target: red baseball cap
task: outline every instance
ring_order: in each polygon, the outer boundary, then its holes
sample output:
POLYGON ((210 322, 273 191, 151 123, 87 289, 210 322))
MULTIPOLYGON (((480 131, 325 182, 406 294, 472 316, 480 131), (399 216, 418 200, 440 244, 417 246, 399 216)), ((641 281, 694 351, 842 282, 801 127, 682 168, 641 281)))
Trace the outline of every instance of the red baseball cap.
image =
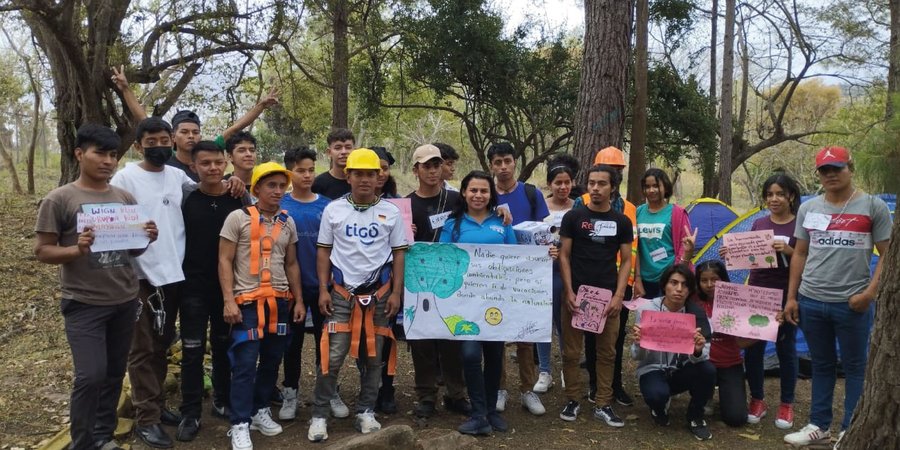
POLYGON ((846 148, 833 146, 835 147, 824 147, 816 154, 816 169, 820 168, 824 166, 845 167, 847 166, 851 159, 849 152, 846 148))

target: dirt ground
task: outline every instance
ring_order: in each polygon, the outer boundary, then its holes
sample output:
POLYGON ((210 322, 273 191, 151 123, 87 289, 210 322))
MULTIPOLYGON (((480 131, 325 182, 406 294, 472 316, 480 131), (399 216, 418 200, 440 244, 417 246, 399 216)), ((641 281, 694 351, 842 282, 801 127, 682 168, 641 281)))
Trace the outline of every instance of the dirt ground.
MULTIPOLYGON (((59 311, 56 268, 38 263, 32 255, 34 217, 37 198, 0 192, 0 307, 0 431, 0 449, 35 448, 58 432, 68 422, 68 402, 72 376, 72 365, 59 311)), ((532 416, 523 409, 517 395, 511 395, 505 415, 511 426, 511 431, 478 439, 481 448, 586 448, 600 445, 631 449, 725 448, 730 449, 781 448, 784 432, 773 427, 774 414, 778 401, 778 380, 767 378, 767 397, 771 415, 758 424, 735 429, 727 428, 715 414, 709 418, 713 440, 699 443, 690 434, 683 419, 688 397, 683 395, 674 399, 671 412, 672 426, 665 428, 655 426, 639 396, 632 362, 627 360, 625 372, 627 390, 637 399, 634 407, 617 406, 616 410, 626 421, 625 428, 613 429, 592 418, 588 402, 583 402, 580 418, 574 423, 560 421, 558 414, 565 402, 558 378, 560 359, 554 349, 554 369, 556 385, 542 397, 548 413, 541 417, 532 416)), ((382 425, 407 424, 423 434, 432 435, 443 429, 455 429, 464 418, 442 410, 427 423, 417 422, 411 412, 415 404, 411 359, 402 342, 396 384, 400 414, 379 417, 382 425)), ((279 449, 313 445, 306 440, 307 421, 311 415, 308 405, 301 409, 297 420, 284 424, 285 433, 269 439, 256 433, 252 435, 257 448, 279 449)), ((179 449, 227 449, 231 443, 225 435, 229 425, 223 420, 205 416, 200 437, 191 444, 177 443, 179 449)), ((806 423, 810 397, 810 381, 801 379, 797 388, 795 430, 806 423)), ((314 380, 312 339, 306 339, 300 394, 307 399, 314 380)), ((358 388, 358 373, 349 360, 341 375, 345 401, 351 406, 358 388)), ((352 418, 330 421, 330 443, 354 433, 352 418)), ((835 424, 840 421, 843 390, 841 382, 835 396, 835 424)), ((510 386, 516 386, 517 373, 511 360, 508 366, 510 386)), ((178 407, 178 392, 170 392, 169 406, 178 407)), ((132 448, 144 448, 132 440, 132 448)))

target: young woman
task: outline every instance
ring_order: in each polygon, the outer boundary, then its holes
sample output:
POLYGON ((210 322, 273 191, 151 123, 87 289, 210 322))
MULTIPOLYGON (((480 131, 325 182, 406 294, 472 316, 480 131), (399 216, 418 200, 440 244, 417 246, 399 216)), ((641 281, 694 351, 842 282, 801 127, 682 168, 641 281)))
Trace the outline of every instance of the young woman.
POLYGON ((670 204, 669 200, 673 193, 673 185, 668 176, 662 169, 651 168, 646 171, 641 180, 642 189, 647 202, 637 208, 639 273, 635 275, 634 297, 656 298, 662 294, 661 275, 665 269, 675 264, 690 263, 693 254, 697 231, 691 232, 691 226, 687 213, 682 207, 670 204))
MULTIPOLYGON (((789 176, 782 174, 770 176, 763 184, 762 193, 771 215, 756 220, 750 230, 773 230, 775 237, 773 246, 777 253, 777 267, 751 270, 748 283, 750 285, 783 290, 782 308, 784 306, 788 291, 789 265, 796 241, 794 234, 796 223, 796 216, 800 203, 800 194, 798 184, 789 176)), ((781 429, 790 429, 793 425, 793 404, 798 372, 798 364, 796 348, 796 326, 786 321, 779 326, 776 344, 776 353, 779 361, 780 383, 780 405, 776 416, 775 425, 781 429)), ((757 423, 767 414, 767 406, 764 400, 764 357, 766 342, 760 341, 745 350, 745 367, 751 396, 748 419, 748 423, 757 423)), ((728 248, 723 246, 720 250, 720 255, 727 256, 728 248)))
MULTIPOLYGON (((458 203, 442 228, 440 241, 458 243, 501 244, 517 244, 512 226, 503 224, 503 220, 494 212, 498 201, 493 179, 487 172, 474 171, 465 176, 461 183, 461 193, 463 201, 458 203)), ((497 396, 501 373, 504 342, 474 341, 462 341, 461 349, 465 381, 471 404, 471 416, 458 429, 459 433, 476 435, 490 433, 492 429, 501 432, 508 430, 508 425, 496 410, 497 396), (482 354, 484 358, 484 365, 482 368, 482 354)))
MULTIPOLYGON (((710 361, 716 368, 716 377, 719 388, 719 402, 722 419, 726 424, 732 427, 738 427, 747 423, 748 413, 744 380, 744 368, 740 350, 755 344, 756 340, 737 337, 713 331, 709 354, 710 361)), ((725 282, 731 282, 724 264, 717 260, 709 260, 697 265, 696 270, 698 292, 695 301, 704 308, 708 318, 712 316, 715 292, 715 284, 720 281, 725 282)))
POLYGON ((711 334, 705 312, 696 305, 687 301, 696 291, 696 280, 688 264, 678 264, 665 269, 660 278, 660 284, 663 288, 663 295, 638 308, 632 333, 632 357, 638 361, 636 372, 642 396, 649 407, 655 423, 661 426, 669 426, 668 406, 672 396, 687 391, 691 394, 687 412, 688 428, 698 440, 707 440, 712 438, 704 417, 704 407, 712 397, 715 386, 716 369, 709 360, 710 345, 707 339, 711 334), (641 330, 640 320, 643 310, 695 314, 697 327, 694 337, 694 352, 690 354, 667 353, 640 348, 641 330))
POLYGON ((383 198, 398 198, 396 180, 390 175, 390 167, 394 164, 395 160, 392 154, 384 147, 371 147, 379 157, 381 169, 381 172, 376 181, 375 193, 383 198))
MULTIPOLYGON (((571 196, 574 180, 579 168, 578 160, 567 154, 562 154, 548 161, 547 186, 551 193, 547 200, 547 204, 550 214, 544 221, 550 223, 558 229, 566 212, 570 211, 575 203, 571 196)), ((551 373, 551 343, 536 343, 539 365, 539 375, 537 383, 533 386, 533 391, 537 393, 546 393, 552 385, 553 381, 551 373)), ((556 242, 551 246, 550 253, 554 260, 553 269, 553 319, 553 325, 559 337, 560 335, 560 311, 562 283, 560 277, 559 266, 556 260, 558 253, 558 237, 556 242)))

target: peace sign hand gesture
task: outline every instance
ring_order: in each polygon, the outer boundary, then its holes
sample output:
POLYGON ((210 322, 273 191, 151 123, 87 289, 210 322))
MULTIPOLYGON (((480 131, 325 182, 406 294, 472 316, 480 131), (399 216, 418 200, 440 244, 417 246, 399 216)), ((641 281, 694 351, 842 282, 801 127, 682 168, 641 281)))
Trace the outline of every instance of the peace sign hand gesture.
POLYGON ((277 87, 272 86, 267 95, 263 97, 259 100, 259 104, 263 106, 264 108, 268 108, 273 106, 279 103, 278 97, 280 93, 277 87))
POLYGON ((696 239, 698 234, 699 228, 695 228, 692 234, 689 227, 686 224, 684 227, 684 237, 682 238, 683 254, 682 258, 686 261, 690 260, 693 256, 695 248, 696 239))
POLYGON ((129 83, 125 75, 124 66, 125 65, 121 65, 117 70, 116 66, 111 68, 112 72, 111 80, 115 85, 118 90, 124 92, 129 88, 129 83))

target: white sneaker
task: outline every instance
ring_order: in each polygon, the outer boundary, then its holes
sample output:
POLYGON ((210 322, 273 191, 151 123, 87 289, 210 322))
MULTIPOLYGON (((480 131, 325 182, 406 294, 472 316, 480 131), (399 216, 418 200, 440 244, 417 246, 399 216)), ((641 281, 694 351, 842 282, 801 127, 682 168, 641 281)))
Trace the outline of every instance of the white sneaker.
POLYGON ((807 446, 816 443, 825 443, 830 441, 830 431, 821 429, 817 426, 813 424, 808 424, 799 431, 785 435, 784 442, 795 446, 807 446))
POLYGON ((232 450, 253 450, 253 445, 250 436, 249 423, 239 423, 241 424, 232 425, 227 434, 231 438, 232 450))
POLYGON ((496 404, 496 408, 495 408, 497 412, 501 412, 505 411, 506 404, 508 395, 508 390, 498 390, 497 400, 496 404))
POLYGON ((282 427, 271 418, 271 411, 269 407, 259 409, 257 413, 251 418, 250 430, 260 431, 260 433, 266 436, 275 436, 283 432, 282 427))
POLYGON ((846 430, 843 430, 845 431, 841 431, 838 435, 838 438, 833 447, 833 450, 839 450, 841 441, 843 438, 845 434, 846 430))
POLYGON ((314 442, 320 442, 328 439, 327 428, 327 419, 319 417, 314 417, 310 420, 310 424, 308 432, 308 437, 309 441, 314 442))
POLYGON ((294 420, 296 417, 296 413, 298 406, 298 394, 297 389, 285 387, 282 391, 283 402, 278 414, 279 420, 294 420))
POLYGON ((539 397, 533 392, 530 391, 523 394, 521 398, 523 406, 533 415, 543 415, 546 411, 539 397))
POLYGON ((553 384, 553 380, 552 375, 548 372, 540 372, 538 380, 533 387, 533 392, 538 393, 546 393, 553 384))
POLYGON ((336 418, 344 418, 348 417, 350 413, 349 409, 343 401, 338 391, 336 391, 334 397, 330 400, 330 404, 331 412, 332 416, 336 418))
POLYGON ((355 426, 357 430, 364 434, 366 434, 377 431, 381 429, 381 425, 375 418, 374 412, 370 409, 356 415, 356 419, 355 426))

